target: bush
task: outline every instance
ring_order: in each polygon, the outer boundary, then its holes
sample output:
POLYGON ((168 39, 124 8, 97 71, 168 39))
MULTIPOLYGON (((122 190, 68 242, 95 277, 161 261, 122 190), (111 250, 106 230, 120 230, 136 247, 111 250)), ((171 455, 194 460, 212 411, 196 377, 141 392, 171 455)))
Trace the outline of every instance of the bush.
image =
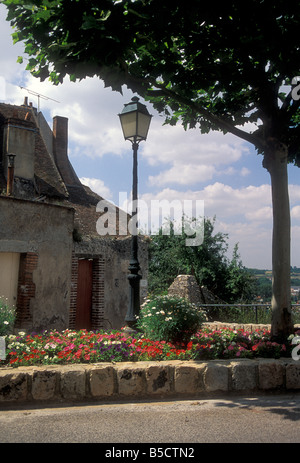
POLYGON ((15 320, 16 315, 15 312, 15 308, 13 307, 8 306, 7 301, 4 297, 0 297, 0 336, 4 336, 12 332, 15 320))
POLYGON ((206 319, 204 312, 199 309, 193 304, 183 298, 167 296, 155 296, 152 300, 148 300, 142 305, 139 318, 137 322, 137 327, 148 337, 153 340, 169 342, 176 344, 189 342, 191 336, 199 330, 202 324, 206 319))

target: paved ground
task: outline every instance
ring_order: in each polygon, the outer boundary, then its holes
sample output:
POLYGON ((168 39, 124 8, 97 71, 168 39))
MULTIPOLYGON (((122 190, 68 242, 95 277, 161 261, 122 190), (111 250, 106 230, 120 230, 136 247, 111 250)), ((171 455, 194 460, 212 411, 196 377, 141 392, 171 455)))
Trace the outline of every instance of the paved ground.
MULTIPOLYGON (((218 398, 209 399, 161 402, 140 402, 128 404, 119 403, 95 404, 85 404, 66 406, 55 405, 41 408, 26 406, 17 408, 16 406, 0 406, 0 443, 22 442, 26 443, 103 443, 100 454, 109 457, 122 457, 126 459, 131 456, 131 460, 143 461, 146 455, 116 455, 117 451, 123 448, 121 443, 149 443, 144 449, 144 453, 152 449, 151 461, 159 460, 163 456, 176 458, 180 455, 175 453, 174 446, 199 452, 196 443, 280 443, 290 442, 300 443, 300 395, 218 398), (169 455, 155 453, 160 443, 182 444, 169 446, 169 455), (104 452, 115 452, 114 455, 104 452)), ((128 444, 127 449, 132 448, 128 444)))

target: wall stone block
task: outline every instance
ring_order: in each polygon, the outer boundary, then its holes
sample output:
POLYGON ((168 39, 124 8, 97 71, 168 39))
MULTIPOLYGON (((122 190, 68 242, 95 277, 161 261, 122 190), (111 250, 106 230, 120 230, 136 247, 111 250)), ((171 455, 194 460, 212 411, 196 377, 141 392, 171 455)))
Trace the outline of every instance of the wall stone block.
POLYGON ((26 371, 19 370, 15 371, 4 370, 0 371, 0 402, 7 401, 23 401, 27 399, 28 379, 28 375, 26 371))
POLYGON ((154 395, 158 394, 162 394, 169 393, 173 390, 173 369, 168 365, 164 365, 157 364, 151 365, 146 369, 147 392, 154 395))
POLYGON ((216 361, 212 361, 208 363, 208 364, 206 369, 204 373, 204 380, 205 390, 208 392, 225 391, 225 392, 229 390, 229 370, 228 366, 224 363, 214 362, 216 361))
POLYGON ((92 367, 89 371, 89 379, 90 389, 92 397, 105 397, 112 396, 116 390, 115 378, 114 369, 110 364, 101 364, 92 367))
POLYGON ((76 366, 73 368, 67 367, 62 370, 61 375, 61 393, 63 398, 70 399, 78 399, 86 397, 86 371, 84 366, 76 366))
POLYGON ((278 389, 284 385, 284 375, 285 371, 283 362, 279 360, 269 359, 262 359, 259 363, 258 369, 259 379, 259 388, 265 390, 274 389, 278 389))
POLYGON ((139 364, 128 364, 125 366, 117 367, 117 371, 118 391, 120 395, 132 396, 143 395, 146 390, 146 385, 145 368, 139 364))
POLYGON ((34 400, 47 400, 55 398, 58 379, 58 371, 49 369, 43 370, 45 369, 38 369, 33 371, 32 378, 32 386, 31 390, 32 396, 34 400))
POLYGON ((289 389, 300 389, 300 362, 292 361, 291 362, 291 363, 286 366, 286 388, 289 389))
POLYGON ((245 360, 240 360, 231 364, 232 376, 231 374, 232 382, 232 389, 238 391, 251 390, 255 390, 257 387, 257 364, 255 361, 244 359, 245 360))
POLYGON ((199 362, 194 362, 190 364, 186 362, 181 365, 175 367, 175 376, 174 380, 175 384, 175 392, 181 394, 197 394, 200 392, 204 392, 205 389, 203 379, 204 373, 207 367, 206 363, 199 362))

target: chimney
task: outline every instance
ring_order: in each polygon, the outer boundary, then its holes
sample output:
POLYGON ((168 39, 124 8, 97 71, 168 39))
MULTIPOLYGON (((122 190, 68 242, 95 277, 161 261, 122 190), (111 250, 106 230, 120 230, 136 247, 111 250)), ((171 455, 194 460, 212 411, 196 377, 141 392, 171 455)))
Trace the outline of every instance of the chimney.
POLYGON ((77 185, 81 186, 81 183, 76 174, 69 160, 68 155, 68 118, 58 116, 53 117, 53 149, 54 159, 57 167, 60 173, 65 184, 71 186, 77 185))

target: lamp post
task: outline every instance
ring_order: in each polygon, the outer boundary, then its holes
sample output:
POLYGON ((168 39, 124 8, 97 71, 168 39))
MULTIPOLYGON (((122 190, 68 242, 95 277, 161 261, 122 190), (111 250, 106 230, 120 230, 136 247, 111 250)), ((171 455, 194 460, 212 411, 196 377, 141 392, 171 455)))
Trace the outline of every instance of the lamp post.
POLYGON ((128 276, 130 291, 128 310, 124 321, 129 329, 134 329, 136 325, 136 318, 139 314, 140 308, 140 282, 141 276, 139 273, 140 267, 138 259, 137 214, 138 184, 137 154, 139 143, 146 140, 152 116, 149 113, 145 105, 139 102, 139 97, 133 97, 130 103, 125 104, 123 109, 119 116, 125 140, 129 140, 132 144, 133 154, 133 173, 132 196, 132 221, 136 228, 131 230, 132 235, 131 248, 131 255, 128 270, 130 272, 128 276))

